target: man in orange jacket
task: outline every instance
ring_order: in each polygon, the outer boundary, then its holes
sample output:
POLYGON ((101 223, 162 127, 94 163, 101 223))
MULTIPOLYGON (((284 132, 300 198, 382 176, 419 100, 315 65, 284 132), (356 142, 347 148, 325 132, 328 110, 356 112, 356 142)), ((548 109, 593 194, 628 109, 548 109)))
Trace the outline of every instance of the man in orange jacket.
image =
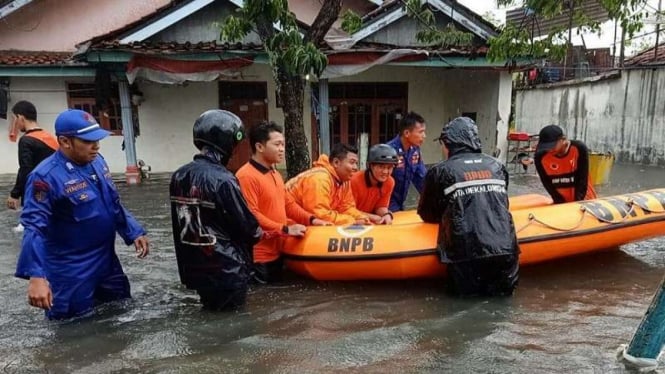
POLYGON ((358 170, 358 153, 356 148, 345 144, 335 144, 331 150, 330 157, 323 155, 314 163, 314 167, 301 173, 287 182, 286 186, 287 194, 287 200, 291 199, 306 211, 313 213, 316 218, 331 222, 336 225, 361 224, 370 224, 370 216, 360 211, 356 208, 349 180, 358 170))
POLYGON ((241 190, 250 210, 256 218, 264 232, 264 236, 253 248, 253 258, 255 273, 254 279, 262 283, 269 283, 277 281, 281 278, 283 263, 281 256, 281 250, 284 236, 303 236, 306 231, 306 225, 322 225, 327 223, 315 218, 313 214, 307 212, 292 201, 287 201, 283 179, 281 175, 275 168, 276 164, 283 162, 285 150, 285 139, 280 126, 273 122, 264 122, 252 127, 249 132, 249 140, 252 152, 251 160, 241 167, 236 174, 241 190), (293 218, 287 221, 287 212, 293 218))
POLYGON ((374 222, 381 224, 392 224, 393 215, 388 208, 392 192, 396 181, 392 178, 391 174, 398 162, 397 150, 386 144, 378 144, 373 146, 369 150, 367 160, 368 166, 367 170, 355 174, 351 180, 351 185, 357 208, 362 211, 370 213, 370 219, 374 222))

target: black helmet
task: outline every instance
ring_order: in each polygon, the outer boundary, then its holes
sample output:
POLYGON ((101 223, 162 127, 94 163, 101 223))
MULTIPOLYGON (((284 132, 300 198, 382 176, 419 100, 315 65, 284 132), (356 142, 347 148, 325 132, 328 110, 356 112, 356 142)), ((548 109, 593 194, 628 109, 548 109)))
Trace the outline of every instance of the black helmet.
POLYGON ((195 122, 193 128, 193 137, 194 145, 200 150, 206 145, 221 153, 224 160, 228 161, 234 149, 244 138, 244 127, 240 118, 231 112, 223 110, 208 110, 200 115, 195 122))
POLYGON ((392 147, 386 144, 378 144, 371 147, 368 152, 368 156, 367 160, 368 164, 378 163, 383 164, 398 164, 398 156, 396 150, 392 147))

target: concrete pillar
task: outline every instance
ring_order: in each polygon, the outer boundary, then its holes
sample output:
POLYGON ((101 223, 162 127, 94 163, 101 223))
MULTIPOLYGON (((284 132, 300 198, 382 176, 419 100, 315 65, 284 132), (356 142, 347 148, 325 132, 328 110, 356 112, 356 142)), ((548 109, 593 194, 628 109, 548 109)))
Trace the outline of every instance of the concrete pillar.
POLYGON ((319 79, 319 114, 320 112, 319 121, 319 135, 321 143, 320 153, 329 155, 330 151, 330 136, 329 93, 328 79, 319 79))
POLYGON ((126 173, 126 178, 127 184, 131 185, 140 183, 140 173, 137 165, 137 161, 135 145, 135 137, 131 102, 129 88, 129 83, 125 80, 121 80, 118 82, 121 107, 121 116, 123 127, 123 133, 125 148, 125 153, 127 162, 126 173))

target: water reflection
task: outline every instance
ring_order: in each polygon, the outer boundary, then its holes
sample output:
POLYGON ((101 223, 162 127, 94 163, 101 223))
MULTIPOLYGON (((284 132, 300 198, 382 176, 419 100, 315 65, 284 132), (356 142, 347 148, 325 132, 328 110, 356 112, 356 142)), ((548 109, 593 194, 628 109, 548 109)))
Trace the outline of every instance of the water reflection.
MULTIPOLYGON (((93 317, 68 323, 47 323, 40 312, 26 305, 25 282, 12 277, 20 238, 9 231, 18 217, 9 211, 0 212, 0 273, 0 371, 11 372, 97 373, 104 372, 143 373, 232 373, 409 372, 508 372, 512 373, 557 372, 593 373, 626 372, 614 357, 615 349, 630 338, 663 274, 665 239, 657 239, 607 251, 524 268, 515 297, 503 299, 453 299, 445 295, 439 280, 396 282, 317 282, 289 277, 281 284, 252 290, 247 307, 236 313, 210 313, 202 311, 194 294, 179 285, 170 228, 165 181, 154 181, 137 188, 121 188, 126 204, 148 228, 155 248, 148 259, 140 261, 118 241, 119 255, 131 280, 134 299, 125 303, 106 306, 93 317)), ((603 196, 665 186, 664 170, 616 166, 611 183, 598 189, 603 196)), ((511 180, 510 195, 531 192, 545 193, 535 175, 523 175, 511 180)), ((6 196, 11 180, 0 182, 0 195, 6 196)))

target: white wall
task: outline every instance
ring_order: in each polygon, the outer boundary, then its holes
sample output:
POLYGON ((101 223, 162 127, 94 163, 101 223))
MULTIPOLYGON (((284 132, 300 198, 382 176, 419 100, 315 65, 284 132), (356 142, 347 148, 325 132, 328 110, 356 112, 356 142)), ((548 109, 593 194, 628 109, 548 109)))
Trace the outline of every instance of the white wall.
POLYGON ((497 113, 502 113, 506 117, 503 133, 499 138, 506 138, 508 117, 510 110, 510 91, 511 87, 510 74, 503 72, 488 72, 468 70, 446 70, 438 68, 421 68, 386 66, 378 66, 357 75, 334 80, 330 82, 408 82, 408 110, 421 114, 427 122, 427 138, 422 148, 424 161, 428 163, 438 162, 441 158, 441 146, 431 140, 438 137, 444 124, 465 112, 477 112, 477 122, 484 152, 492 153, 497 145, 497 113), (500 93, 503 98, 499 103, 500 93))
POLYGON ((645 69, 624 70, 619 78, 590 82, 579 82, 567 85, 521 90, 516 93, 516 129, 537 134, 541 127, 550 124, 556 124, 562 126, 569 138, 583 140, 592 151, 613 152, 621 162, 638 163, 665 166, 665 69, 645 69))
MULTIPOLYGON (((510 77, 507 73, 380 66, 355 76, 338 79, 332 82, 408 82, 408 108, 424 116, 428 124, 427 139, 423 146, 423 157, 426 163, 435 163, 441 159, 441 148, 432 140, 439 136, 443 124, 464 112, 477 112, 477 120, 484 151, 490 153, 497 147, 497 112, 500 118, 500 132, 505 130, 510 109, 510 77)), ((191 83, 181 86, 170 86, 140 81, 139 86, 146 99, 139 108, 139 117, 141 134, 136 140, 137 158, 142 159, 156 172, 170 172, 190 160, 196 151, 192 143, 192 125, 199 114, 206 110, 218 107, 218 82, 191 83)), ((40 124, 52 132, 55 116, 67 107, 65 82, 90 82, 92 78, 20 78, 14 77, 11 84, 12 104, 21 99, 31 100, 38 108, 40 124)), ((281 109, 275 106, 275 86, 269 67, 256 64, 244 70, 240 79, 247 81, 266 81, 268 85, 269 119, 283 125, 283 115, 281 109)), ((125 172, 126 159, 121 147, 123 137, 113 135, 102 142, 101 151, 114 173, 125 172)), ((7 151, 0 161, 0 173, 15 173, 18 167, 16 156, 16 144, 8 142, 6 135, 0 137, 0 148, 7 151)), ((305 135, 311 140, 311 106, 309 85, 306 86, 304 102, 305 135)), ((0 131, 7 133, 8 122, 0 119, 0 131)), ((506 139, 503 132, 498 139, 506 139)))
MULTIPOLYGON (((38 112, 38 122, 41 127, 53 133, 55 119, 60 112, 67 108, 67 103, 65 91, 65 82, 64 78, 25 78, 11 77, 10 96, 11 101, 8 103, 9 111, 16 102, 23 100, 27 100, 35 104, 38 112)), ((17 143, 13 143, 8 140, 8 132, 12 116, 9 112, 7 120, 0 119, 0 148, 2 151, 2 157, 0 157, 0 173, 16 173, 18 169, 17 143)))

